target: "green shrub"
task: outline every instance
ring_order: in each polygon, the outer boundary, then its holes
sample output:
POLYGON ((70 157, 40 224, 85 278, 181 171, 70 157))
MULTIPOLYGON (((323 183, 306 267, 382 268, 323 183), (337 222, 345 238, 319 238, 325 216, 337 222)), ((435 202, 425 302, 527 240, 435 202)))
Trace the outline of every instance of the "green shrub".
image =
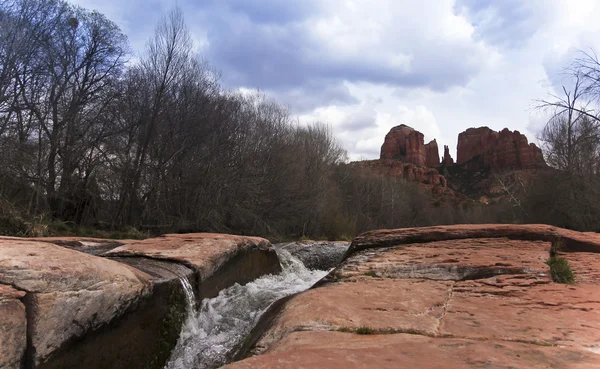
POLYGON ((569 263, 566 259, 561 257, 554 256, 549 258, 546 263, 550 267, 551 273, 551 277, 553 281, 557 283, 570 284, 575 284, 575 274, 572 270, 569 263))
POLYGON ((374 334, 376 333, 374 329, 369 327, 364 326, 357 329, 356 330, 356 334, 365 335, 369 335, 374 334))

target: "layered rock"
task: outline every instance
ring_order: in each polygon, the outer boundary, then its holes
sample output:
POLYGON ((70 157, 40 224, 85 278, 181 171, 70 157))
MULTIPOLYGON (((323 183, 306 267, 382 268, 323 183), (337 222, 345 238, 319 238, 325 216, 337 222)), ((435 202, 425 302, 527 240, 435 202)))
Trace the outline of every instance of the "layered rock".
POLYGON ((299 259, 308 269, 319 270, 328 270, 338 265, 342 260, 349 246, 349 242, 312 241, 299 241, 297 242, 283 243, 274 245, 275 248, 288 251, 291 255, 299 259))
POLYGON ((281 268, 275 252, 268 241, 260 238, 212 234, 189 234, 185 235, 167 235, 159 238, 142 241, 113 242, 62 238, 32 240, 13 238, 0 238, 0 368, 41 368, 45 369, 83 367, 90 368, 162 368, 178 338, 187 309, 187 302, 180 280, 187 279, 195 290, 197 299, 215 296, 219 291, 236 283, 243 284, 265 274, 280 272, 281 268), (118 246, 118 248, 99 257, 94 255, 106 250, 118 246))
POLYGON ((0 284, 0 368, 13 369, 17 369, 21 368, 21 364, 27 344, 27 337, 26 332, 27 326, 25 306, 20 300, 25 296, 24 292, 17 290, 10 286, 0 284))
POLYGON ((428 185, 439 186, 446 187, 447 183, 445 177, 440 174, 436 169, 419 166, 413 164, 391 159, 379 159, 381 160, 364 161, 349 163, 353 167, 359 169, 364 172, 368 172, 373 174, 401 178, 403 178, 409 181, 419 182, 428 185))
POLYGON ((265 315, 248 341, 247 353, 257 355, 227 368, 281 368, 285 367, 362 368, 366 367, 389 368, 405 367, 437 368, 442 362, 445 368, 492 367, 545 368, 549 367, 576 368, 600 367, 600 285, 597 272, 600 268, 600 236, 535 225, 527 226, 473 225, 469 226, 433 227, 368 232, 354 241, 344 262, 315 288, 274 305, 265 315), (567 252, 561 255, 571 261, 578 278, 576 286, 553 283, 546 262, 553 239, 562 236, 567 252))
POLYGON ((182 263, 196 272, 197 294, 200 298, 208 298, 216 296, 219 291, 236 283, 244 284, 266 274, 279 273, 281 269, 278 258, 269 241, 262 238, 222 234, 201 233, 197 234, 170 234, 155 238, 128 244, 114 249, 102 255, 109 257, 121 257, 148 258, 182 263))
POLYGON ((440 166, 439 150, 438 147, 436 140, 435 139, 426 144, 425 147, 426 166, 429 167, 436 168, 440 166))
POLYGON ((437 143, 435 140, 425 145, 424 142, 424 135, 410 127, 403 125, 393 127, 387 135, 381 149, 380 159, 396 159, 401 161, 419 166, 425 166, 438 167, 440 162, 439 159, 439 153, 437 147, 437 143))
POLYGON ((459 134, 457 150, 457 164, 464 165, 469 169, 475 170, 486 169, 499 171, 511 169, 533 169, 546 167, 541 149, 533 143, 529 144, 527 138, 518 131, 511 131, 506 128, 499 132, 494 131, 487 127, 480 127, 478 128, 471 128, 459 134))
POLYGON ((33 357, 28 359, 35 365, 42 363, 55 351, 69 341, 106 324, 135 306, 151 289, 150 276, 136 269, 113 261, 92 256, 47 243, 24 241, 5 241, 0 244, 0 283, 12 285, 26 293, 25 300, 27 311, 31 350, 33 357))

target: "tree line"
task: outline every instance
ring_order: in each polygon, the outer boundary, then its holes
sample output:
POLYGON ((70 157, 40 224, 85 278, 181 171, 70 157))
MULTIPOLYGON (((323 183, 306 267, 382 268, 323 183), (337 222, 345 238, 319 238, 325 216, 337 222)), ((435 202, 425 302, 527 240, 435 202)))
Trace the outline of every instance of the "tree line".
POLYGON ((592 109, 600 95, 600 64, 594 54, 584 54, 569 69, 577 84, 564 89, 565 96, 540 101, 540 107, 551 110, 553 116, 541 135, 548 162, 562 174, 535 182, 521 201, 517 215, 513 206, 453 206, 436 204, 422 186, 399 179, 368 175, 347 164, 347 154, 324 123, 300 125, 286 107, 258 92, 244 93, 223 87, 218 71, 198 56, 181 10, 175 8, 158 23, 141 56, 132 54, 126 35, 106 16, 59 0, 0 0, 0 225, 0 234, 45 235, 31 226, 56 222, 72 226, 112 230, 135 228, 151 233, 213 231, 283 238, 313 237, 348 238, 369 229, 458 223, 536 221, 585 230, 600 230, 599 120, 592 109))
POLYGON ((228 90, 221 85, 219 73, 197 55, 181 10, 176 8, 159 22, 142 55, 132 56, 127 38, 115 23, 96 11, 90 11, 61 0, 0 0, 0 194, 0 233, 27 234, 26 222, 15 224, 15 219, 64 222, 73 225, 112 229, 135 227, 153 232, 215 231, 281 237, 351 237, 358 232, 379 226, 418 223, 416 199, 424 198, 418 188, 399 180, 362 177, 357 180, 352 170, 344 165, 347 156, 326 125, 317 122, 309 125, 299 125, 286 107, 259 93, 242 93, 228 90), (391 203, 395 204, 392 217, 381 211, 391 203))
POLYGON ((600 232, 600 118, 597 105, 600 100, 600 61, 594 50, 580 51, 563 72, 564 85, 560 87, 560 94, 554 94, 545 99, 538 100, 536 107, 549 114, 550 118, 540 133, 539 137, 548 164, 555 169, 542 175, 534 182, 529 190, 526 200, 529 210, 528 221, 552 224, 576 230, 600 232))

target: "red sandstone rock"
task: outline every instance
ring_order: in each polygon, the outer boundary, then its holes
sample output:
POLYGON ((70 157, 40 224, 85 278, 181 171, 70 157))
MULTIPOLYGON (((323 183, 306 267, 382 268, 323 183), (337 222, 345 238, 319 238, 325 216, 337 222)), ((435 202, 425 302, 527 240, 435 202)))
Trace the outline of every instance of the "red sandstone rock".
POLYGON ((26 348, 27 338, 26 332, 27 327, 25 307, 20 300, 25 296, 25 292, 19 291, 8 285, 0 284, 0 368, 13 369, 17 369, 21 367, 21 360, 26 348))
POLYGON ((435 139, 425 145, 426 162, 426 166, 434 168, 436 168, 440 166, 440 162, 438 146, 436 141, 435 139))
POLYGON ((445 177, 439 174, 437 170, 430 168, 420 167, 413 164, 407 163, 401 161, 389 159, 385 160, 382 159, 378 160, 354 162, 350 163, 352 167, 378 175, 403 178, 409 181, 418 182, 428 185, 447 187, 447 182, 445 177))
POLYGON ((315 288, 285 300, 267 313, 268 323, 252 341, 254 345, 251 352, 259 355, 228 366, 228 368, 273 368, 302 367, 337 368, 508 368, 600 368, 600 286, 597 272, 600 268, 600 235, 569 231, 542 225, 471 225, 460 226, 415 228, 403 230, 384 230, 365 233, 352 243, 372 246, 351 249, 348 258, 315 288), (565 240, 565 257, 571 261, 578 279, 575 285, 553 284, 546 261, 551 247, 549 240, 558 234, 565 240))
POLYGON ((600 253, 600 234, 592 232, 579 232, 542 224, 521 225, 515 224, 465 224, 461 225, 438 226, 381 230, 377 230, 366 232, 358 236, 353 240, 348 252, 349 254, 363 249, 378 248, 396 245, 422 243, 445 240, 457 240, 483 238, 506 238, 516 240, 536 240, 551 241, 560 236, 563 244, 563 250, 570 251, 600 253))
POLYGON ((28 319, 27 336, 35 365, 45 361, 55 351, 68 341, 108 323, 136 304, 149 294, 151 289, 151 277, 141 271, 114 261, 71 250, 48 243, 19 240, 1 240, 0 245, 0 283, 14 286, 27 294, 27 311, 28 319))
POLYGON ((481 127, 477 128, 470 128, 458 135, 457 164, 467 164, 468 169, 476 170, 485 169, 497 170, 518 169, 529 169, 542 168, 546 167, 541 150, 533 143, 529 144, 526 137, 518 131, 511 131, 506 128, 500 132, 494 131, 487 127, 481 127))
POLYGON ((404 162, 422 166, 426 166, 426 155, 423 134, 405 125, 402 125, 392 128, 385 138, 384 144, 382 145, 380 159, 398 159, 404 162))
POLYGON ((445 166, 450 166, 454 164, 454 161, 449 152, 449 147, 446 145, 444 145, 444 155, 442 159, 442 165, 445 166))
POLYGON ((374 368, 381 369, 423 369, 508 368, 539 369, 556 368, 583 369, 598 368, 598 355, 588 351, 572 348, 546 347, 517 342, 472 340, 457 338, 435 338, 412 334, 359 335, 351 333, 320 331, 300 332, 292 333, 281 340, 271 353, 254 357, 227 366, 228 369, 278 369, 301 368, 356 369, 374 368))

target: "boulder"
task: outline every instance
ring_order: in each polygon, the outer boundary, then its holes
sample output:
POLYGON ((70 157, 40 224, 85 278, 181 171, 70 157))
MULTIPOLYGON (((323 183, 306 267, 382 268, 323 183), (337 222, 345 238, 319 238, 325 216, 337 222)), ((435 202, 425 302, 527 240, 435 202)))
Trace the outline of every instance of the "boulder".
POLYGON ((298 241, 300 242, 283 243, 274 245, 275 248, 286 250, 293 256, 298 258, 308 269, 319 270, 327 270, 336 267, 342 260, 349 246, 349 242, 312 241, 298 241))
POLYGON ((26 333, 27 327, 26 314, 25 307, 20 300, 25 296, 24 292, 15 289, 11 286, 0 284, 0 368, 13 369, 17 369, 21 368, 21 363, 24 357, 25 349, 27 345, 27 337, 26 333))
POLYGON ((445 368, 487 367, 545 368, 549 367, 578 368, 600 367, 600 275, 600 236, 538 225, 526 226, 474 225, 468 226, 414 228, 407 230, 387 230, 368 232, 354 240, 345 260, 314 288, 273 305, 248 340, 250 344, 245 354, 251 357, 226 368, 282 368, 286 367, 355 368, 373 367, 382 368, 414 367, 419 368, 438 368, 441 362, 445 368), (578 279, 575 285, 556 284, 551 280, 549 267, 545 262, 549 257, 551 242, 561 236, 565 246, 561 255, 571 261, 578 279))
POLYGON ((236 283, 244 284, 266 274, 278 273, 282 270, 277 256, 269 241, 258 237, 239 236, 224 234, 198 233, 196 234, 169 234, 159 237, 128 244, 112 250, 102 255, 109 257, 121 257, 121 262, 131 257, 140 257, 166 261, 178 262, 192 269, 196 275, 197 293, 197 299, 215 297, 219 291, 236 283))
POLYGON ((28 319, 27 326, 31 356, 24 360, 37 366, 47 360, 50 355, 68 342, 109 323, 135 307, 151 291, 150 276, 136 269, 116 262, 60 247, 49 243, 3 240, 0 244, 0 283, 11 285, 26 293, 24 300, 28 319))
POLYGON ((511 169, 530 169, 545 168, 546 166, 541 149, 533 143, 529 144, 527 138, 518 131, 511 131, 506 128, 499 132, 494 131, 487 127, 481 127, 477 128, 470 128, 459 134, 458 138, 457 155, 457 164, 462 165, 471 170, 485 170, 501 171, 511 169))
POLYGON ((170 235, 138 242, 132 240, 130 246, 120 241, 118 250, 108 252, 102 257, 91 255, 118 246, 114 241, 68 238, 53 238, 32 240, 15 238, 0 238, 0 345, 0 367, 55 369, 72 367, 127 369, 162 368, 177 340, 188 308, 188 301, 181 284, 181 279, 188 279, 196 293, 197 302, 203 298, 215 296, 222 289, 237 283, 243 284, 265 274, 279 272, 281 268, 275 252, 268 241, 260 238, 212 234, 188 234, 184 235, 170 235))

